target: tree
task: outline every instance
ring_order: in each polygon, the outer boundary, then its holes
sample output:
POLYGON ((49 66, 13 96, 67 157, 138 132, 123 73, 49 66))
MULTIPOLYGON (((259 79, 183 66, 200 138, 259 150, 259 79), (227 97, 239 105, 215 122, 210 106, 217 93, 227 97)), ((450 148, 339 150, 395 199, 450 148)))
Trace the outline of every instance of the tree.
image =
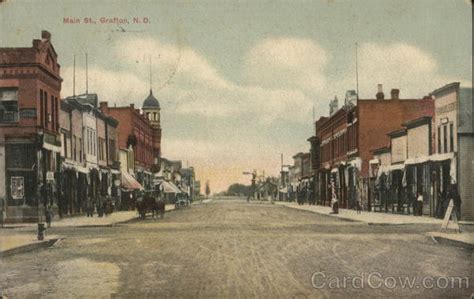
POLYGON ((231 185, 230 185, 226 193, 227 193, 228 196, 237 196, 241 195, 246 196, 250 196, 252 193, 252 186, 243 185, 243 184, 236 183, 231 185))
POLYGON ((210 188, 209 181, 206 181, 205 192, 205 193, 208 198, 211 192, 210 188))

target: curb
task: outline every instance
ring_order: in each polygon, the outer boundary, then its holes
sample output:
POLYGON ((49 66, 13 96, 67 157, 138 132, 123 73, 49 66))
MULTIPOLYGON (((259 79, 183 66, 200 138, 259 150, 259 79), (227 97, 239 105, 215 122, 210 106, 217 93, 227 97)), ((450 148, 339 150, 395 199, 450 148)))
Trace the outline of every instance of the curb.
POLYGON ((431 236, 432 239, 441 244, 450 245, 460 247, 471 250, 474 250, 474 244, 468 243, 461 241, 451 239, 439 236, 431 236))
POLYGON ((286 208, 311 213, 315 213, 319 215, 333 218, 348 222, 367 223, 367 224, 369 223, 360 220, 356 220, 351 218, 341 217, 335 216, 331 214, 321 213, 321 212, 303 209, 300 209, 296 207, 287 206, 285 205, 280 205, 286 208))
POLYGON ((4 258, 5 257, 28 252, 38 249, 49 247, 53 245, 57 242, 64 238, 53 238, 55 239, 46 240, 41 242, 29 244, 13 248, 0 252, 0 258, 4 258))
POLYGON ((396 226, 413 225, 439 225, 436 223, 415 223, 411 222, 403 223, 382 223, 372 222, 368 222, 368 225, 373 226, 396 226))
POLYGON ((316 211, 309 210, 303 209, 298 209, 300 208, 284 205, 280 205, 287 208, 314 213, 325 216, 331 217, 342 220, 342 221, 355 222, 365 223, 370 226, 394 226, 415 225, 439 225, 436 223, 415 223, 411 222, 403 223, 399 223, 377 222, 366 222, 366 221, 349 218, 346 217, 336 216, 333 214, 328 214, 316 211))

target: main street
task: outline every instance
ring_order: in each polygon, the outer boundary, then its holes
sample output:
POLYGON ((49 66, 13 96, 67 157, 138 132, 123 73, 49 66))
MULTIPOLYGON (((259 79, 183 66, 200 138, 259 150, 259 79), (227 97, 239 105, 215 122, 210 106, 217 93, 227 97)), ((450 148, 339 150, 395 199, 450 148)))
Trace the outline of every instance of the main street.
POLYGON ((472 291, 472 250, 435 243, 422 233, 439 229, 430 225, 369 226, 363 223, 343 221, 332 217, 265 203, 248 203, 242 200, 215 200, 209 203, 193 205, 189 208, 168 213, 162 221, 149 219, 105 228, 53 228, 47 233, 65 236, 63 241, 51 248, 4 258, 0 261, 0 285, 6 297, 105 297, 114 296, 136 298, 145 297, 283 297, 298 298, 330 296, 394 296, 393 281, 400 279, 416 277, 416 284, 411 288, 397 284, 395 288, 398 296, 444 297, 448 295, 470 295, 472 291), (470 286, 452 287, 450 278, 469 277, 470 286), (427 285, 422 285, 423 278, 428 278, 427 285), (364 277, 362 283, 353 277, 364 277))

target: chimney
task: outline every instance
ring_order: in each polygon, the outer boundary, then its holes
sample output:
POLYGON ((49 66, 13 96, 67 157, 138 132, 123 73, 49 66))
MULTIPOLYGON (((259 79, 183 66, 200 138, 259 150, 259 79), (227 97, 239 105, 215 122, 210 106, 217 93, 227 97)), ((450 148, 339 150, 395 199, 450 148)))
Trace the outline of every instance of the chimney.
POLYGON ((49 40, 51 39, 51 35, 48 31, 44 30, 41 32, 41 36, 43 40, 49 40))
POLYGON ((400 90, 398 89, 392 89, 391 92, 391 99, 394 100, 399 100, 399 98, 400 90))
POLYGON ((100 107, 100 109, 103 113, 107 113, 108 111, 108 103, 104 101, 103 101, 99 103, 100 107))
POLYGON ((382 84, 378 84, 378 91, 376 95, 376 99, 379 100, 383 100, 384 98, 383 88, 382 84))

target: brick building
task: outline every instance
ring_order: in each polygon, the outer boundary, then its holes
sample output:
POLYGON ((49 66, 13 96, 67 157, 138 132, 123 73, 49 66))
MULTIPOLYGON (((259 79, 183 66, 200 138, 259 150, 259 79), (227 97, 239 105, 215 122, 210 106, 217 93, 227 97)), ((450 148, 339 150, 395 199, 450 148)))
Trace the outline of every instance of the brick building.
POLYGON ((360 196, 366 208, 371 209, 371 196, 369 192, 369 162, 373 156, 373 150, 389 145, 390 139, 388 133, 402 128, 404 122, 423 116, 432 116, 434 111, 434 103, 432 99, 399 99, 399 89, 392 89, 390 99, 385 99, 381 84, 375 99, 359 99, 353 104, 348 104, 337 110, 328 117, 321 117, 316 123, 317 132, 315 132, 321 143, 321 162, 319 177, 319 186, 316 191, 322 204, 329 205, 332 196, 338 197, 340 207, 355 208, 356 199, 360 196))
POLYGON ((32 47, 12 48, 0 48, 0 198, 2 202, 2 212, 7 221, 35 221, 39 215, 38 206, 57 205, 57 191, 58 185, 59 159, 61 148, 61 141, 59 137, 59 102, 62 79, 60 75, 60 66, 57 61, 58 56, 51 42, 50 32, 42 31, 41 38, 33 40, 32 47))
POLYGON ((109 107, 106 102, 100 102, 100 110, 106 115, 113 117, 119 121, 118 128, 118 147, 121 149, 127 149, 132 145, 134 156, 134 176, 146 190, 152 188, 154 174, 160 170, 161 140, 160 111, 159 103, 153 95, 150 89, 150 95, 144 100, 142 112, 133 105, 122 107, 109 107))

